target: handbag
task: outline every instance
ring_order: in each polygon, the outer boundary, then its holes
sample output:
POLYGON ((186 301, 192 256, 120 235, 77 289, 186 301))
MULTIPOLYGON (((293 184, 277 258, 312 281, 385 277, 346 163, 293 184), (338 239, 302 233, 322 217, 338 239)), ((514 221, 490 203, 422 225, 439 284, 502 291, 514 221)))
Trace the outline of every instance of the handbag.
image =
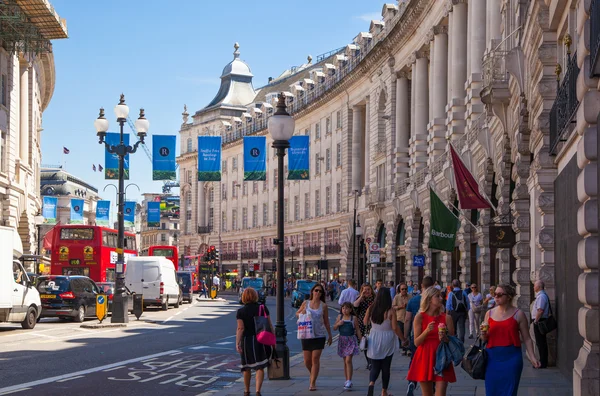
POLYGON ((548 301, 549 307, 549 317, 544 320, 538 321, 537 324, 539 332, 544 336, 549 333, 558 328, 557 322, 555 318, 552 313, 552 310, 551 305, 548 301))
POLYGON ((254 316, 254 321, 256 336, 257 341, 263 345, 272 346, 276 345, 276 339, 275 335, 271 331, 271 327, 270 327, 268 318, 264 310, 264 305, 260 305, 259 310, 259 316, 254 316))
POLYGON ((464 356, 462 360, 461 366, 466 373, 470 375, 474 379, 485 379, 485 374, 487 363, 487 352, 485 348, 485 343, 478 337, 476 343, 471 346, 467 351, 464 356))
POLYGON ((361 340, 359 346, 360 351, 366 351, 368 348, 368 333, 361 338, 361 340))
POLYGON ((314 335, 313 322, 310 313, 300 314, 297 323, 298 327, 297 338, 301 340, 304 339, 310 339, 315 338, 314 335))
POLYGON ((267 368, 268 376, 269 380, 274 379, 281 379, 284 375, 284 370, 281 357, 279 358, 275 348, 273 348, 271 357, 269 361, 269 364, 267 368))

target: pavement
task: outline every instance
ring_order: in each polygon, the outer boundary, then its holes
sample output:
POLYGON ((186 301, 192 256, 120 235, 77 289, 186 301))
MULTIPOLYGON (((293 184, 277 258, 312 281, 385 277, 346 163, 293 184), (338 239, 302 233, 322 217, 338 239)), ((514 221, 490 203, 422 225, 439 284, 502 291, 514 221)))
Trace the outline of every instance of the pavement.
MULTIPOLYGON (((325 395, 329 396, 354 393, 363 395, 367 394, 369 379, 369 372, 366 368, 366 361, 362 353, 354 357, 353 389, 345 391, 343 387, 345 381, 343 361, 337 354, 337 338, 334 331, 334 342, 331 347, 326 347, 322 353, 320 373, 317 382, 317 391, 308 391, 309 374, 304 365, 302 355, 298 354, 290 357, 290 380, 269 380, 265 372, 265 380, 261 391, 263 396, 282 395, 303 395, 312 396, 325 395)), ((569 396, 573 394, 571 381, 563 376, 556 367, 540 370, 531 368, 526 358, 520 384, 518 396, 535 396, 540 395, 569 396)), ((452 396, 474 396, 485 395, 485 385, 483 380, 474 380, 470 377, 459 367, 455 367, 457 382, 449 385, 447 395, 452 396)), ((396 352, 393 359, 390 385, 388 389, 388 395, 406 395, 407 382, 405 378, 407 374, 409 365, 409 358, 396 352)), ((241 396, 245 392, 242 379, 221 391, 220 395, 234 396, 241 396)), ((375 385, 375 395, 381 394, 381 375, 375 385)), ((328 307, 339 310, 339 304, 327 301, 328 307)), ((249 389, 254 396, 254 378, 249 389)), ((421 390, 417 389, 413 394, 422 395, 421 390)), ((474 340, 467 340, 470 345, 474 340)))

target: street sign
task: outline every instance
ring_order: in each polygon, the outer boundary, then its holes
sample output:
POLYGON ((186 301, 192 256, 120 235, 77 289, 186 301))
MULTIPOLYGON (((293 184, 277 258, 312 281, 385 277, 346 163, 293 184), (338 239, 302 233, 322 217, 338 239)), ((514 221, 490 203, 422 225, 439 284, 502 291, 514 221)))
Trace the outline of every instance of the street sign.
POLYGON ((107 296, 102 294, 96 296, 96 316, 101 323, 106 317, 107 315, 107 296))
POLYGON ((425 265, 425 256, 423 255, 417 255, 413 256, 413 266, 418 267, 424 267, 425 265))
POLYGON ((366 237, 366 243, 369 244, 373 241, 372 240, 369 236, 367 239, 366 237))
POLYGON ((371 253, 376 252, 379 254, 380 248, 380 247, 379 243, 370 243, 369 249, 371 253))

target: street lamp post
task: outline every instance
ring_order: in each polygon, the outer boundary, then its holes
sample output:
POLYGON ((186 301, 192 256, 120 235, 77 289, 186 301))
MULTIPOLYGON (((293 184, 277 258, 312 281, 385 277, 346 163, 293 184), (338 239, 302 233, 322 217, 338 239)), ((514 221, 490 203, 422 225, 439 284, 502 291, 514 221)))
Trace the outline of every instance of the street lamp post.
POLYGON ((353 224, 353 240, 352 261, 352 279, 356 279, 355 276, 355 259, 356 253, 355 255, 356 250, 357 222, 357 204, 358 192, 356 189, 354 192, 354 203, 353 224))
POLYGON ((294 253, 296 249, 296 245, 295 247, 292 242, 289 248, 289 249, 291 253, 291 270, 292 278, 295 278, 294 263, 294 253))
POLYGON ((289 379, 289 368, 289 349, 287 345, 287 333, 285 324, 284 305, 284 203, 284 162, 285 150, 290 147, 289 140, 292 136, 294 131, 295 123, 293 119, 286 111, 285 96, 281 92, 278 97, 277 111, 268 119, 268 129, 273 141, 272 147, 276 149, 276 154, 278 158, 278 202, 277 225, 277 286, 276 309, 276 351, 283 361, 283 371, 278 377, 273 379, 289 379))
MULTIPOLYGON (((358 283, 359 287, 361 286, 364 280, 364 270, 362 267, 361 262, 362 264, 361 256, 362 250, 360 245, 359 250, 358 271, 358 283)), ((356 244, 358 238, 359 243, 360 243, 362 235, 363 235, 363 231, 359 221, 357 221, 355 225, 355 235, 354 244, 356 244)))
POLYGON ((117 252, 115 293, 113 297, 112 312, 111 323, 128 323, 128 297, 125 291, 124 262, 124 196, 125 192, 124 183, 124 161, 126 154, 135 153, 140 143, 143 144, 149 127, 149 123, 144 114, 144 109, 140 109, 140 113, 139 118, 135 121, 135 126, 139 140, 133 146, 125 145, 123 128, 129 113, 129 109, 125 102, 124 95, 121 94, 119 103, 116 105, 114 110, 120 127, 120 141, 118 145, 111 145, 105 141, 106 134, 108 130, 109 124, 104 115, 104 109, 100 108, 100 113, 94 124, 96 129, 100 144, 104 144, 108 152, 117 155, 119 159, 118 190, 118 229, 117 252))
POLYGON ((44 216, 40 214, 39 214, 34 217, 34 222, 36 227, 37 239, 37 255, 40 257, 38 262, 36 264, 36 268, 35 273, 39 275, 41 274, 40 268, 42 253, 42 244, 41 227, 44 222, 44 216))

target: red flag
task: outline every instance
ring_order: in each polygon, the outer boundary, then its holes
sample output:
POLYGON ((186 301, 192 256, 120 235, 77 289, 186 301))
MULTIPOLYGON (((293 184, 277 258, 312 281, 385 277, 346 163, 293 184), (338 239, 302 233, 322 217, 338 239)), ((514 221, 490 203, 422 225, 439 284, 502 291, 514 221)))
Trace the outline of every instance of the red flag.
POLYGON ((484 209, 491 208, 490 204, 480 193, 478 184, 472 175, 463 163, 459 156, 454 149, 452 145, 450 145, 455 181, 461 209, 484 209))
MULTIPOLYGON (((47 251, 51 251, 52 249, 52 243, 56 226, 54 226, 47 232, 43 238, 43 249, 47 251)), ((58 225, 59 223, 55 224, 58 225)))

